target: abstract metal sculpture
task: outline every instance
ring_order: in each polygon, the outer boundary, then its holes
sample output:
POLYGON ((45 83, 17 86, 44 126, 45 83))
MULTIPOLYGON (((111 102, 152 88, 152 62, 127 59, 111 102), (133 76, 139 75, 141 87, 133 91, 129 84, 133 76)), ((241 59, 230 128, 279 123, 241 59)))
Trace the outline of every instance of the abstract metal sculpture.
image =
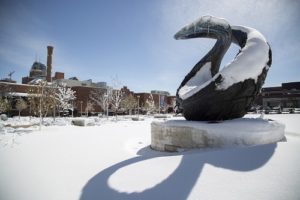
POLYGON ((272 61, 271 49, 263 35, 256 30, 252 28, 240 26, 230 26, 228 22, 223 19, 210 16, 204 16, 183 28, 174 35, 175 39, 206 38, 212 38, 217 40, 213 47, 193 68, 186 76, 177 90, 176 96, 176 100, 178 111, 183 113, 184 117, 188 120, 193 120, 197 121, 206 120, 223 120, 243 117, 260 91, 263 84, 272 61), (227 65, 219 72, 219 69, 222 59, 232 42, 240 46, 240 51, 231 63, 227 65))

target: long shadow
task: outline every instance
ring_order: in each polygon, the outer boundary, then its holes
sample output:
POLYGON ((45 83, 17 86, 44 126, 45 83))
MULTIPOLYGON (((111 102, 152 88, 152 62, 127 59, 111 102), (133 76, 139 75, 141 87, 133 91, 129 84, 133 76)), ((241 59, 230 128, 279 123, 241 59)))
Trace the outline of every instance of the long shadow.
POLYGON ((150 159, 165 156, 167 154, 156 153, 147 147, 138 152, 139 156, 123 161, 105 169, 90 179, 84 187, 81 195, 80 200, 113 200, 117 199, 124 200, 128 199, 132 200, 161 199, 167 199, 180 200, 187 199, 191 191, 201 174, 204 164, 210 164, 217 167, 240 171, 249 171, 254 170, 264 165, 272 156, 276 148, 277 144, 270 144, 245 148, 223 149, 221 151, 215 150, 203 152, 199 151, 189 151, 181 153, 171 154, 172 155, 183 155, 179 165, 171 175, 161 182, 153 187, 140 192, 126 193, 117 191, 111 188, 108 184, 108 178, 118 170, 129 165, 150 159))

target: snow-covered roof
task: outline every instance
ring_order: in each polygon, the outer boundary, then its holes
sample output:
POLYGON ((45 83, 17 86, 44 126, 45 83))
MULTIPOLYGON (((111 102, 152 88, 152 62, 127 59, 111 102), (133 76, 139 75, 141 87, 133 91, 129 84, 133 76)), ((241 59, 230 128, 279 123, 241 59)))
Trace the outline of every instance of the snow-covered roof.
POLYGON ((28 93, 12 92, 9 92, 8 95, 10 96, 23 97, 27 97, 28 95, 28 93))

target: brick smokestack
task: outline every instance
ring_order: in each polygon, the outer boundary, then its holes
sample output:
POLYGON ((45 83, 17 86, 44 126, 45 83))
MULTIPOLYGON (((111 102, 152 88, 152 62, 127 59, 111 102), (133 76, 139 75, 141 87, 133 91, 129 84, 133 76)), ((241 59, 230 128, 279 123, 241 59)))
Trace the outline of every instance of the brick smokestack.
POLYGON ((51 80, 52 78, 51 79, 52 73, 51 75, 52 69, 52 61, 53 47, 51 46, 47 46, 47 73, 46 80, 49 82, 53 81, 51 80))

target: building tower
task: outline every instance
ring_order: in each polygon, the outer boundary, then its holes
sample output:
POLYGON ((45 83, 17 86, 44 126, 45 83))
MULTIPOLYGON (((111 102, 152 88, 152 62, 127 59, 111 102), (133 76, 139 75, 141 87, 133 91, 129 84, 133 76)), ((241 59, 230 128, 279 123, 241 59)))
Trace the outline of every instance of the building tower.
POLYGON ((51 80, 52 74, 51 76, 52 66, 52 61, 53 47, 51 46, 47 46, 47 73, 46 80, 49 82, 53 81, 51 80))

